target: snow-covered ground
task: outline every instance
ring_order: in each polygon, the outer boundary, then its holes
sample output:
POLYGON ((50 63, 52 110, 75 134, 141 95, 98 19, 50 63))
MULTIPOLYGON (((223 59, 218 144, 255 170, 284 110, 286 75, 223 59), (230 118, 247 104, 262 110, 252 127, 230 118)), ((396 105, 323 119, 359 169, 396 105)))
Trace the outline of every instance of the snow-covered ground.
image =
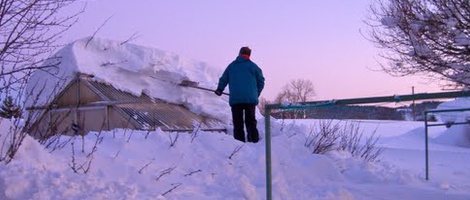
MULTIPOLYGON (((47 148, 30 137, 26 138, 15 159, 7 165, 0 165, 0 199, 265 199, 265 149, 264 140, 259 143, 242 143, 223 133, 200 132, 196 134, 167 133, 159 131, 149 133, 140 131, 116 130, 108 132, 91 133, 84 138, 61 137, 61 141, 71 140, 64 145, 60 142, 47 148), (86 149, 82 153, 82 143, 86 149)), ((347 152, 331 152, 324 155, 313 154, 304 146, 305 135, 273 130, 272 146, 273 194, 274 199, 437 199, 470 199, 470 172, 468 166, 470 159, 470 148, 446 144, 442 144, 436 139, 452 132, 444 127, 434 127, 430 129, 432 137, 430 141, 430 181, 425 181, 424 142, 424 127, 422 122, 375 121, 362 121, 361 125, 367 134, 373 129, 380 135, 379 146, 385 148, 380 162, 371 163, 352 157, 347 152)), ((301 124, 312 124, 313 120, 296 120, 296 132, 305 130, 301 124)), ((2 133, 6 132, 7 120, 2 120, 2 133)), ((261 122, 259 130, 264 130, 261 122)))
MULTIPOLYGON (((264 122, 262 116, 258 115, 258 125, 262 139, 259 143, 241 143, 230 136, 230 109, 226 97, 218 97, 210 92, 180 87, 175 84, 183 80, 196 81, 207 87, 214 87, 221 70, 215 70, 205 63, 183 58, 169 52, 95 38, 80 40, 67 46, 57 54, 63 59, 56 73, 36 73, 31 77, 28 94, 35 94, 35 88, 43 88, 40 84, 47 84, 38 103, 49 103, 58 91, 48 89, 61 89, 53 86, 62 80, 64 85, 79 72, 94 75, 94 79, 110 84, 121 90, 137 95, 144 94, 186 106, 195 113, 214 117, 227 124, 229 134, 208 132, 187 133, 145 132, 119 129, 101 133, 93 132, 83 137, 63 137, 51 144, 40 144, 30 137, 26 137, 14 159, 8 164, 0 163, 0 199, 196 199, 266 199, 266 181, 264 122)), ((468 126, 430 127, 430 181, 425 181, 424 122, 372 121, 361 121, 365 136, 374 132, 381 137, 377 145, 385 149, 379 162, 370 163, 352 156, 346 152, 335 151, 322 155, 314 154, 304 145, 314 120, 272 121, 272 181, 274 199, 356 199, 360 200, 393 199, 428 199, 432 200, 451 199, 470 199, 470 146, 468 142, 468 126)), ((0 122, 0 152, 3 156, 7 147, 11 122, 3 118, 0 122)))

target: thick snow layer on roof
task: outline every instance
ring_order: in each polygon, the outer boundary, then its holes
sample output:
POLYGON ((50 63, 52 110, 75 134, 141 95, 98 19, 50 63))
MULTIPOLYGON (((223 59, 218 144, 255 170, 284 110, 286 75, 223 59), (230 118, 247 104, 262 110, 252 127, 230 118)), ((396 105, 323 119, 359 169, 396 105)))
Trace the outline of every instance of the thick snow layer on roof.
POLYGON ((222 72, 220 69, 212 67, 207 63, 182 57, 176 54, 142 46, 96 38, 85 38, 69 44, 57 52, 56 56, 60 57, 60 63, 58 67, 45 70, 37 71, 33 74, 27 86, 28 99, 27 106, 41 106, 46 105, 71 81, 80 73, 92 75, 94 80, 113 85, 117 89, 139 96, 144 93, 150 96, 170 102, 184 105, 194 112, 220 119, 230 119, 228 101, 228 97, 219 97, 210 92, 178 85, 181 81, 186 80, 197 82, 199 86, 215 89, 218 79, 222 72))

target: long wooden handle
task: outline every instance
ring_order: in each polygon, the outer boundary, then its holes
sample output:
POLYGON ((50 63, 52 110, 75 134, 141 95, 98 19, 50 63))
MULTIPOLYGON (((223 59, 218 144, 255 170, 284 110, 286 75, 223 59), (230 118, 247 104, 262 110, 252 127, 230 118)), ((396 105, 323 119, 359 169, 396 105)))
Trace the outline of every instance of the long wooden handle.
MULTIPOLYGON (((185 87, 190 87, 203 90, 214 92, 214 90, 198 86, 188 85, 185 87)), ((229 93, 222 92, 222 94, 229 96, 229 93)))

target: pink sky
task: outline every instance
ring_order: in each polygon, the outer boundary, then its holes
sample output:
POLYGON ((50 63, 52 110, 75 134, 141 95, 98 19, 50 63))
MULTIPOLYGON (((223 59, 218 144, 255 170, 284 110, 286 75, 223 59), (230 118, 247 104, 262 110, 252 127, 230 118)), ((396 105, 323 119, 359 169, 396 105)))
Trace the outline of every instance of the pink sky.
POLYGON ((257 1, 226 1, 204 0, 191 1, 177 0, 172 1, 156 0, 101 0, 97 1, 83 1, 88 3, 86 10, 75 27, 68 32, 65 38, 66 42, 92 35, 106 19, 111 18, 97 34, 98 37, 124 41, 136 33, 138 37, 131 42, 176 53, 182 56, 207 62, 222 69, 237 56, 240 46, 248 46, 253 49, 252 58, 263 70, 266 80, 266 86, 262 96, 270 100, 274 99, 284 85, 290 81, 299 78, 311 80, 314 84, 317 95, 315 99, 320 100, 375 96, 387 96, 397 94, 410 94, 413 85, 416 93, 439 92, 438 84, 432 84, 426 79, 418 77, 396 78, 379 71, 377 49, 361 35, 361 29, 365 34, 367 27, 363 22, 369 1, 342 1, 338 0, 324 1, 311 1, 307 0, 294 2, 261 0, 257 1))

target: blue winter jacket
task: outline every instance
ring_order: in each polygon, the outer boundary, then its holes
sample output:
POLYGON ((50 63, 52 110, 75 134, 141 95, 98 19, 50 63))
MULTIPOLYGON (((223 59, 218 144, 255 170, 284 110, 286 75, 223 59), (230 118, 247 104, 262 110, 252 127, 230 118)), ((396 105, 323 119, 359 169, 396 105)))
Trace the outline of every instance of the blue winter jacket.
POLYGON ((242 56, 238 56, 232 63, 230 63, 219 80, 217 90, 223 91, 228 83, 229 87, 229 105, 240 104, 258 104, 258 98, 262 91, 264 87, 264 78, 261 70, 255 63, 248 59, 242 56))

